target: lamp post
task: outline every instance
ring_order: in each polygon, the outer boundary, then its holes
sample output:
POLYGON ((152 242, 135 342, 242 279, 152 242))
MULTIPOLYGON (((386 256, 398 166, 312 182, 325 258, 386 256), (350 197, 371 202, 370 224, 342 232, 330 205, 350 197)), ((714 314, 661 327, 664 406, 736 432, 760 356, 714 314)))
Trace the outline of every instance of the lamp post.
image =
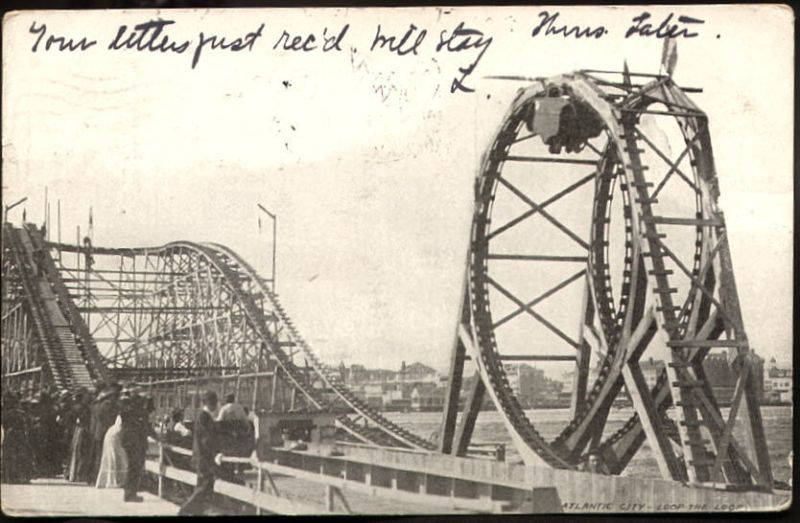
POLYGON ((6 205, 5 207, 4 218, 4 222, 8 222, 8 214, 10 210, 25 202, 28 198, 27 196, 10 205, 6 205))
POLYGON ((271 218, 273 222, 272 253, 272 275, 271 279, 272 287, 272 291, 276 293, 276 248, 277 226, 277 218, 276 214, 272 213, 261 204, 260 203, 256 206, 271 218))
MULTIPOLYGON (((257 207, 271 218, 273 222, 272 235, 272 274, 271 278, 272 292, 276 293, 276 259, 277 225, 277 216, 269 210, 265 208, 262 204, 258 203, 257 207)), ((256 374, 253 380, 253 386, 252 409, 256 414, 259 401, 259 397, 258 393, 259 387, 259 375, 262 369, 261 363, 266 348, 263 343, 259 345, 259 350, 256 363, 256 374)), ((273 385, 277 378, 276 374, 272 374, 273 385)), ((269 362, 266 369, 269 370, 269 362)), ((273 396, 275 389, 273 386, 273 396)))

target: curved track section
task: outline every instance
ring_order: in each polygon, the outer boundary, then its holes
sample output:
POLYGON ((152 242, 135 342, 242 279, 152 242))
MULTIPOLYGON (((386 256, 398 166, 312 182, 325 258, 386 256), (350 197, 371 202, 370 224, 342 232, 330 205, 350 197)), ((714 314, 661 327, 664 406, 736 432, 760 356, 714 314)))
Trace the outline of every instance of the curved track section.
MULTIPOLYGON (((387 419, 374 409, 358 399, 342 382, 337 372, 321 362, 302 337, 276 296, 265 284, 263 279, 259 277, 253 268, 232 250, 219 244, 208 244, 220 261, 253 283, 261 294, 268 299, 272 310, 276 312, 279 320, 286 330, 285 335, 302 350, 303 355, 327 388, 331 389, 352 409, 386 434, 410 447, 431 450, 435 448, 431 443, 417 436, 387 419)), ((347 431, 356 432, 356 436, 362 439, 370 437, 365 432, 356 430, 358 426, 346 418, 340 418, 339 422, 347 431)), ((241 299, 250 299, 243 294, 241 299)))
MULTIPOLYGON (((280 368, 282 377, 307 399, 309 405, 318 409, 327 409, 331 404, 331 393, 352 410, 354 414, 340 416, 337 421, 342 428, 359 440, 371 444, 433 450, 432 444, 387 419, 376 410, 357 398, 344 384, 335 371, 323 364, 300 334, 293 321, 275 295, 251 266, 232 250, 222 245, 178 241, 154 248, 120 248, 91 247, 94 255, 119 255, 125 257, 146 256, 167 258, 184 256, 188 253, 195 257, 194 270, 200 265, 206 265, 221 278, 229 293, 241 309, 250 327, 257 334, 257 342, 267 349, 280 368), (310 376, 307 368, 302 369, 294 363, 289 351, 299 352, 313 372, 310 376)), ((59 244, 48 244, 51 248, 67 252, 86 252, 74 246, 59 244)), ((176 282, 186 277, 178 270, 173 277, 176 282)), ((173 285, 167 281, 164 285, 173 285)))
MULTIPOLYGON (((546 80, 519 92, 482 162, 478 178, 469 263, 469 286, 477 363, 483 380, 526 463, 543 462, 556 468, 573 468, 580 462, 587 443, 601 434, 609 409, 623 386, 622 371, 630 356, 632 328, 641 322, 647 304, 655 303, 659 324, 665 326, 671 340, 691 339, 698 327, 693 311, 701 291, 695 283, 686 291, 677 289, 670 275, 681 270, 693 281, 700 280, 703 256, 711 249, 707 223, 702 219, 709 205, 703 201, 696 165, 711 151, 700 151, 695 145, 698 130, 705 129, 705 117, 668 78, 662 77, 643 86, 600 79, 588 74, 576 73, 546 80), (585 245, 586 273, 591 305, 597 317, 600 351, 596 378, 571 419, 553 441, 547 441, 536 429, 535 421, 527 417, 510 384, 495 334, 497 321, 489 291, 512 295, 492 278, 491 261, 501 257, 489 251, 493 238, 513 224, 492 227, 492 215, 498 188, 505 186, 525 200, 525 195, 504 177, 507 165, 522 161, 536 166, 591 163, 575 157, 583 147, 550 147, 549 154, 522 156, 514 149, 522 140, 539 139, 529 123, 543 98, 563 97, 587 113, 583 121, 599 122, 606 139, 603 149, 595 148, 598 155, 594 176, 595 194, 593 208, 586 212, 591 237, 585 245), (653 155, 643 155, 649 144, 663 158, 662 152, 639 130, 643 114, 669 118, 678 122, 686 149, 667 175, 667 179, 677 171, 693 189, 693 205, 686 217, 663 217, 656 196, 665 184, 647 174, 653 155), (612 200, 617 193, 622 197, 624 257, 620 280, 612 282, 609 246, 612 235, 609 227, 612 200), (663 224, 694 225, 693 245, 685 251, 692 260, 683 264, 677 255, 665 252, 663 224), (691 171, 688 175, 676 167, 684 156, 690 159, 691 171), (686 109, 674 110, 677 99, 686 109), (667 103, 668 110, 653 106, 667 103)), ((603 442, 593 443, 592 452, 607 450, 624 442, 627 446, 618 450, 617 458, 629 459, 644 440, 640 420, 636 414, 603 442)), ((672 401, 665 372, 651 391, 662 416, 672 401)), ((575 261, 566 256, 540 256, 515 256, 527 260, 575 261)), ((529 214, 543 214, 550 200, 540 203, 529 201, 529 214)))

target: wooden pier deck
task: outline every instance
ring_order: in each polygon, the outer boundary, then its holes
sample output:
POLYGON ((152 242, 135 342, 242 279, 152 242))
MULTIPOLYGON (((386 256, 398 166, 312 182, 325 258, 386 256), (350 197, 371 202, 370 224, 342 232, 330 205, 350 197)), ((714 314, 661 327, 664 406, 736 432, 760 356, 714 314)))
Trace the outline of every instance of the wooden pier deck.
MULTIPOLYGON (((226 513, 224 500, 236 500, 250 514, 381 514, 385 515, 518 512, 539 514, 560 512, 585 513, 726 512, 786 510, 791 498, 790 492, 742 492, 654 479, 602 475, 432 454, 405 449, 374 448, 355 444, 340 444, 336 454, 322 452, 322 448, 297 451, 272 448, 261 459, 228 457, 223 461, 248 466, 244 484, 216 481, 214 489, 218 496, 220 514, 226 513)), ((178 505, 163 498, 176 501, 186 493, 176 495, 175 486, 181 482, 183 491, 196 483, 194 472, 171 466, 163 453, 165 446, 174 453, 190 455, 192 451, 162 444, 145 463, 150 485, 159 496, 142 491, 143 503, 124 503, 122 489, 97 489, 92 486, 69 483, 59 479, 36 480, 30 485, 2 485, 0 503, 4 515, 21 516, 104 517, 177 515, 178 505)), ((237 513, 242 509, 227 507, 237 513)))
POLYGON ((0 490, 0 507, 6 516, 30 516, 43 517, 50 516, 73 517, 157 516, 176 516, 179 506, 146 492, 139 493, 144 498, 144 502, 123 502, 123 489, 99 489, 89 485, 70 483, 60 479, 38 479, 29 484, 21 485, 3 484, 0 490))

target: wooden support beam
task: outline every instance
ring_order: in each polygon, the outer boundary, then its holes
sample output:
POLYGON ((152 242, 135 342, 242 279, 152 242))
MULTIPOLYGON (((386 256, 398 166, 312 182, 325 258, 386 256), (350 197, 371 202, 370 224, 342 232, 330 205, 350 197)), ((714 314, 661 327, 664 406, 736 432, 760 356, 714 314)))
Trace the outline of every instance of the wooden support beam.
POLYGON ((623 369, 623 376, 643 429, 646 435, 663 478, 679 481, 685 480, 685 471, 674 453, 665 428, 661 423, 659 410, 650 394, 650 391, 638 362, 629 362, 623 369))
MULTIPOLYGON (((507 222, 503 225, 492 230, 490 234, 486 236, 486 241, 488 241, 526 219, 536 214, 539 210, 552 204, 570 193, 595 178, 597 173, 592 171, 591 173, 545 200, 541 202, 538 209, 530 209, 511 220, 507 222)), ((592 146, 587 142, 590 147, 592 146)))
POLYGON ((721 225, 721 221, 715 219, 688 218, 657 216, 653 216, 651 217, 643 217, 642 221, 658 224, 692 226, 696 227, 699 226, 717 226, 721 225))
POLYGON ((502 176, 498 177, 498 181, 523 201, 529 205, 532 209, 536 209, 540 215, 572 239, 582 247, 588 251, 591 246, 573 231, 546 211, 543 208, 528 197, 521 191, 502 176))
POLYGON ((447 454, 451 453, 456 426, 462 382, 466 349, 465 341, 471 341, 467 327, 470 321, 469 292, 466 281, 461 299, 461 311, 451 355, 448 383, 442 417, 442 421, 439 433, 439 452, 447 454))
POLYGON ((43 370, 43 366, 38 366, 33 368, 22 370, 14 372, 4 373, 2 376, 3 379, 8 378, 24 375, 30 374, 39 373, 43 370))
POLYGON ((694 400, 695 396, 694 390, 688 390, 675 384, 678 383, 689 383, 698 381, 691 370, 692 364, 688 357, 673 349, 671 353, 671 360, 666 368, 667 375, 674 406, 679 407, 678 414, 681 420, 687 422, 678 425, 678 432, 680 436, 680 444, 683 451, 683 460, 687 467, 688 480, 692 483, 702 482, 710 480, 710 470, 707 462, 705 446, 699 446, 695 443, 701 440, 700 426, 694 423, 698 418, 698 406, 694 400))
POLYGON ((542 301, 553 295, 573 282, 585 276, 586 272, 586 268, 581 270, 570 276, 539 295, 535 298, 523 306, 518 306, 516 310, 512 311, 493 323, 492 328, 495 329, 523 312, 528 308, 533 307, 542 301))
MULTIPOLYGON (((721 470, 723 461, 726 455, 739 410, 740 405, 744 395, 746 381, 748 380, 751 370, 750 362, 746 359, 743 365, 736 383, 732 400, 728 419, 723 429, 720 442, 717 446, 717 455, 712 470, 712 475, 718 475, 721 470)), ((718 482, 723 478, 717 477, 718 482)))
MULTIPOLYGON (((727 450, 724 454, 722 465, 725 476, 729 483, 734 483, 738 485, 752 485, 752 475, 740 462, 736 450, 729 445, 727 450)), ((696 354, 690 357, 693 363, 692 369, 698 379, 704 381, 702 391, 714 406, 717 412, 718 416, 722 416, 705 372, 702 361, 709 349, 695 349, 696 354)), ((720 448, 721 438, 721 432, 715 429, 715 424, 702 404, 698 407, 703 417, 703 421, 696 420, 697 425, 703 424, 707 426, 714 444, 715 452, 720 448)), ((719 336, 723 329, 719 329, 712 336, 719 336)), ((712 478, 716 481, 714 472, 712 469, 712 478)))
POLYGON ((567 158, 543 157, 521 156, 515 155, 499 156, 497 160, 507 161, 530 162, 553 163, 575 164, 582 165, 597 165, 598 161, 596 160, 571 159, 567 158))
POLYGON ((591 293, 592 289, 587 275, 584 281, 582 300, 582 305, 583 313, 580 324, 578 341, 579 347, 576 351, 575 356, 576 366, 573 381, 573 389, 570 401, 570 415, 574 419, 583 407, 586 399, 586 395, 591 355, 591 346, 585 336, 586 329, 589 329, 595 317, 595 308, 591 293))
POLYGON ((750 434, 753 442, 758 468, 759 477, 758 481, 761 486, 768 490, 772 490, 773 486, 773 479, 771 466, 762 417, 761 416, 758 396, 759 392, 756 387, 755 381, 751 376, 745 381, 745 401, 742 409, 746 423, 745 424, 750 427, 750 434))
MULTIPOLYGON (((714 271, 719 281, 718 292, 719 300, 725 308, 731 321, 730 327, 733 331, 736 339, 745 342, 744 346, 739 347, 738 354, 743 355, 749 354, 749 348, 746 344, 747 339, 741 314, 740 303, 734 275, 729 243, 721 241, 725 233, 723 228, 719 226, 716 230, 719 236, 718 243, 714 248, 720 250, 717 256, 713 258, 714 266, 714 271)), ((771 490, 773 481, 769 454, 761 416, 758 396, 759 392, 756 388, 754 380, 748 379, 745 385, 745 399, 743 412, 746 418, 745 426, 750 444, 754 448, 758 471, 760 486, 771 490)), ((702 142, 704 146, 711 143, 706 127, 702 131, 702 142)))
POLYGON ((577 355, 499 355, 498 358, 503 361, 577 361, 577 355))
POLYGON ((476 420, 479 414, 486 390, 480 374, 476 372, 474 380, 467 396, 467 400, 455 435, 454 446, 451 452, 457 456, 466 456, 467 451, 470 443, 476 420))
MULTIPOLYGON (((694 395, 702 415, 712 433, 722 434, 724 430, 725 422, 717 405, 701 390, 696 390, 694 395)), ((738 442, 734 437, 730 437, 729 447, 735 452, 735 456, 746 470, 755 477, 759 477, 759 470, 753 462, 749 458, 745 449, 738 442)))
POLYGON ((642 354, 648 346, 657 330, 657 326, 654 308, 650 307, 646 312, 631 334, 625 345, 626 353, 626 361, 629 363, 638 362, 642 354))
POLYGON ((667 346, 674 348, 689 348, 712 347, 748 347, 748 341, 738 340, 729 340, 725 339, 721 340, 719 339, 715 340, 701 339, 692 339, 690 340, 672 340, 666 342, 667 346))
POLYGON ((489 276, 485 276, 486 281, 499 291, 502 294, 510 300, 517 304, 518 307, 523 308, 530 315, 561 338, 571 346, 576 349, 580 347, 576 341, 571 338, 560 329, 534 310, 489 276))
POLYGON ((531 255, 509 254, 492 253, 487 255, 487 259, 500 260, 534 261, 570 262, 586 263, 588 257, 582 256, 571 256, 549 255, 531 255))

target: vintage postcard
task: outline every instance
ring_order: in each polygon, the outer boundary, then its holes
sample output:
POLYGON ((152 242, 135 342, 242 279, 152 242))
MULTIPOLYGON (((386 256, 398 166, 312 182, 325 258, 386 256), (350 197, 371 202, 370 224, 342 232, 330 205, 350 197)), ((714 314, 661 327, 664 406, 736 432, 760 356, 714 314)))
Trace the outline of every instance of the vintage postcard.
POLYGON ((792 502, 792 324, 794 97, 794 12, 784 5, 543 7, 168 9, 9 12, 3 19, 2 108, 2 512, 8 515, 90 517, 226 514, 668 513, 780 511, 792 502))

